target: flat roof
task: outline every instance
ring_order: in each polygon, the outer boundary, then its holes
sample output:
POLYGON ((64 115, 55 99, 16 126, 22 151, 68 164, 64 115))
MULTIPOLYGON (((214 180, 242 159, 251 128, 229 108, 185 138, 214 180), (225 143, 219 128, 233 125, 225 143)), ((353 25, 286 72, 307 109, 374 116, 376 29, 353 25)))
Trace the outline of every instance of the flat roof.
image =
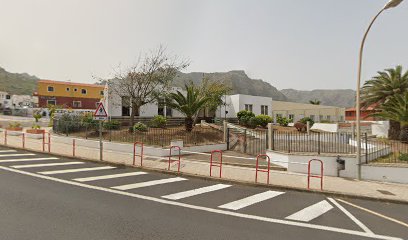
POLYGON ((60 84, 76 86, 93 87, 102 88, 106 87, 103 85, 91 84, 83 83, 79 83, 64 81, 46 80, 42 79, 37 82, 39 83, 58 84, 60 84))

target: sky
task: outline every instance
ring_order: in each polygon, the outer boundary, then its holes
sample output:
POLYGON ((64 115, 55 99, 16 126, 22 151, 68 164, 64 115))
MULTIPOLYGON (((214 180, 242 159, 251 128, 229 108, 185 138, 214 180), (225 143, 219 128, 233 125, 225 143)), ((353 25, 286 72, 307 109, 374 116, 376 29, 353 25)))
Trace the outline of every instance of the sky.
MULTIPOLYGON (((161 44, 166 46, 168 53, 190 60, 191 64, 184 72, 223 72, 233 70, 245 70, 249 77, 267 81, 279 89, 292 88, 303 90, 320 89, 356 89, 358 51, 362 36, 372 17, 383 7, 387 0, 0 0, 0 66, 11 72, 26 72, 44 79, 92 83, 98 78, 110 78, 118 65, 127 66, 136 63, 140 54, 156 48, 161 44)), ((368 37, 364 54, 363 79, 368 79, 378 71, 402 64, 408 71, 408 1, 404 1, 398 8, 388 10, 378 19, 368 37)))

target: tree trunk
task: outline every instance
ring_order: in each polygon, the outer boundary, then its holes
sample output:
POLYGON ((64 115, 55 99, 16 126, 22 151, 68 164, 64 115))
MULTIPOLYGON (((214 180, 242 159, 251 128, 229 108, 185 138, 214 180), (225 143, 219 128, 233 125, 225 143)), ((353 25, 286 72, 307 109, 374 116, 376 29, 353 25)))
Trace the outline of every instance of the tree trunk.
POLYGON ((193 125, 194 121, 192 117, 186 117, 185 120, 185 127, 186 131, 191 132, 193 128, 193 125))
POLYGON ((389 139, 394 140, 399 140, 400 138, 401 124, 399 122, 392 120, 390 120, 390 127, 388 132, 389 138, 389 139))
POLYGON ((132 104, 130 119, 130 126, 133 126, 135 124, 134 120, 135 116, 139 116, 139 112, 140 106, 139 106, 132 104))

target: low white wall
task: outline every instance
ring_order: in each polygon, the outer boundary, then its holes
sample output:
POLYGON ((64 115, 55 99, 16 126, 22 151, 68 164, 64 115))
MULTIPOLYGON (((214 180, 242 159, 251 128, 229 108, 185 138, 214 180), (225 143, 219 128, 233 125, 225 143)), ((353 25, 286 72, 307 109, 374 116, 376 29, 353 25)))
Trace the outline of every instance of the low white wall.
POLYGON ((314 123, 311 129, 314 130, 320 130, 328 132, 338 132, 338 124, 336 123, 314 123))
MULTIPOLYGON (((282 153, 270 151, 267 151, 267 155, 271 158, 271 162, 280 166, 287 167, 287 171, 290 172, 302 173, 307 174, 308 170, 308 161, 312 159, 318 159, 323 161, 324 173, 322 173, 326 176, 336 176, 338 175, 336 158, 337 160, 337 155, 299 155, 282 153)), ((339 175, 340 177, 355 178, 357 177, 357 170, 356 157, 349 155, 345 156, 340 156, 341 159, 345 160, 345 170, 340 170, 339 175)), ((312 174, 320 174, 320 164, 317 162, 312 162, 311 169, 312 174)))
POLYGON ((362 178, 365 180, 371 180, 388 182, 403 183, 408 184, 408 167, 393 167, 389 166, 371 165, 363 165, 362 168, 362 178))
POLYGON ((378 137, 383 137, 388 138, 389 125, 389 121, 378 121, 371 125, 372 129, 372 134, 377 136, 378 137))

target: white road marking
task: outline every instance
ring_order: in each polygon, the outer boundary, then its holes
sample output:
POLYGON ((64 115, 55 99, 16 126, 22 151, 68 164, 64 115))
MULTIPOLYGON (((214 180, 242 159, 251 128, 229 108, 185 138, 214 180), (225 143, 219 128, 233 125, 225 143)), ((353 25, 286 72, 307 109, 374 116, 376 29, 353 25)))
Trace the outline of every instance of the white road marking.
POLYGON ((370 234, 374 234, 371 230, 355 217, 348 211, 346 209, 333 199, 332 198, 328 198, 329 202, 330 201, 337 207, 345 214, 354 222, 362 229, 366 232, 370 234))
POLYGON ((166 179, 156 180, 144 182, 137 183, 124 185, 117 186, 111 187, 114 189, 123 190, 127 190, 132 189, 145 187, 157 185, 162 184, 177 182, 187 180, 187 179, 179 177, 174 177, 176 178, 170 178, 166 179))
POLYGON ((26 156, 32 156, 36 154, 28 153, 24 153, 26 154, 0 154, 0 157, 11 157, 26 156))
POLYGON ((141 199, 158 203, 175 206, 207 212, 225 215, 235 217, 265 222, 305 228, 312 229, 327 231, 365 237, 374 239, 393 240, 403 240, 402 238, 398 238, 389 236, 381 235, 371 235, 364 232, 334 227, 313 224, 286 220, 263 217, 253 215, 245 214, 224 210, 198 206, 193 205, 159 198, 151 197, 133 193, 122 191, 112 189, 103 187, 95 186, 63 179, 59 179, 54 177, 41 175, 35 173, 27 172, 21 170, 0 166, 0 169, 7 171, 21 174, 38 178, 66 184, 75 186, 117 194, 134 198, 141 199))
POLYGON ((267 192, 260 193, 235 201, 219 206, 219 208, 222 208, 232 210, 238 210, 257 203, 260 202, 273 198, 282 194, 284 194, 284 192, 270 191, 265 191, 267 192))
POLYGON ((217 184, 215 185, 209 186, 195 189, 187 191, 177 193, 163 196, 161 197, 164 198, 173 200, 177 200, 185 198, 202 194, 219 190, 231 187, 231 185, 221 184, 217 184))
POLYGON ((0 160, 0 163, 14 162, 18 162, 35 161, 52 160, 56 160, 60 158, 53 157, 49 157, 47 158, 32 158, 16 159, 6 159, 0 160))
POLYGON ((322 215, 332 209, 334 207, 325 200, 322 201, 315 204, 305 208, 287 217, 286 218, 286 219, 300 221, 304 222, 308 222, 322 215))
POLYGON ((339 201, 349 205, 356 208, 367 212, 377 216, 393 222, 399 224, 403 226, 408 227, 408 224, 399 220, 392 218, 376 212, 360 206, 354 204, 347 201, 340 199, 336 199, 339 201))
POLYGON ((0 150, 0 153, 15 152, 17 151, 15 150, 0 150))
POLYGON ((73 173, 79 172, 90 171, 102 170, 113 169, 117 167, 107 166, 103 166, 105 167, 101 167, 83 168, 70 169, 62 170, 48 171, 38 172, 39 174, 50 175, 56 174, 73 173))
POLYGON ((18 165, 10 166, 10 167, 19 169, 26 168, 46 167, 53 166, 58 166, 73 165, 84 164, 84 162, 60 162, 58 163, 52 163, 38 164, 34 164, 18 165))
POLYGON ((148 173, 144 172, 130 172, 128 173, 114 174, 110 175, 106 175, 90 177, 80 178, 72 179, 72 180, 80 182, 85 182, 99 180, 109 179, 125 177, 132 176, 143 175, 148 173))

